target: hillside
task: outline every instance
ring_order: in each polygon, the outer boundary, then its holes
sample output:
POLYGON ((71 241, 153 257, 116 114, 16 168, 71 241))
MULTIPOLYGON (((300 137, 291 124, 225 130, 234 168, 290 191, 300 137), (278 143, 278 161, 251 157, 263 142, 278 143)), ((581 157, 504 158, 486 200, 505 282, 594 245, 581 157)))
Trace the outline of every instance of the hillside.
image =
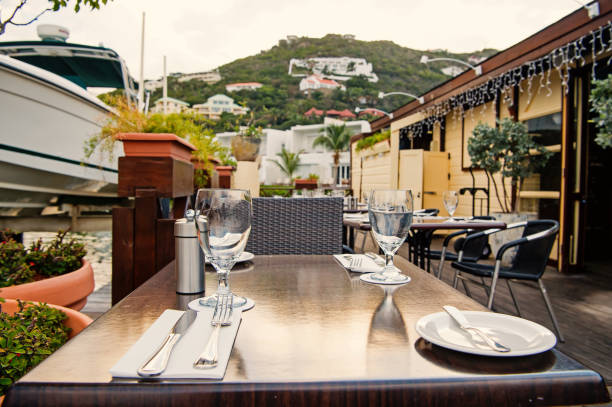
MULTIPOLYGON (((495 50, 490 49, 464 54, 456 54, 440 50, 426 52, 402 47, 390 41, 379 41, 369 42, 345 38, 340 35, 329 34, 322 38, 301 37, 292 41, 282 40, 275 46, 256 55, 236 60, 218 68, 223 80, 215 84, 208 85, 198 79, 180 83, 174 78, 168 78, 168 95, 192 104, 202 103, 209 97, 217 93, 229 94, 238 103, 248 106, 254 114, 252 120, 258 125, 283 129, 293 125, 321 121, 317 119, 309 121, 302 114, 313 107, 324 110, 333 109, 354 111, 355 107, 375 107, 388 112, 412 100, 405 96, 391 96, 380 100, 377 96, 379 92, 403 91, 416 94, 420 94, 449 79, 441 70, 450 65, 444 62, 437 62, 426 65, 420 63, 420 56, 426 53, 430 58, 449 57, 466 61, 470 56, 485 57, 494 54, 495 50), (301 78, 288 75, 289 63, 292 58, 343 57, 364 58, 373 65, 373 71, 380 79, 374 84, 362 76, 339 82, 346 86, 346 90, 310 91, 309 96, 298 90, 301 78), (263 87, 255 91, 226 92, 225 85, 230 82, 261 82, 263 87)), ((161 88, 152 93, 152 102, 161 97, 161 88)), ((227 117, 231 122, 236 119, 227 117)))

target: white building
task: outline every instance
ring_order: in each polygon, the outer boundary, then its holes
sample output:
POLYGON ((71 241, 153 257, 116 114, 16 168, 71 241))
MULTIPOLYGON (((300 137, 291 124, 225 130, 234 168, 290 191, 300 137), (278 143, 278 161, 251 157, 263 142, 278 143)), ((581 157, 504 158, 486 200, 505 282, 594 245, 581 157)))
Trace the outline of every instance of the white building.
MULTIPOLYGON (((189 104, 183 101, 168 97, 165 98, 166 102, 166 113, 170 114, 171 113, 179 113, 188 109, 189 108, 189 104)), ((163 104, 164 106, 164 98, 160 98, 154 102, 153 107, 149 110, 153 113, 163 113, 164 111, 163 104)))
POLYGON ((445 67, 440 70, 446 75, 455 77, 462 73, 467 68, 454 65, 450 65, 452 66, 445 67))
POLYGON ((239 83, 227 84, 226 86, 226 90, 227 92, 231 92, 243 90, 255 90, 264 86, 260 83, 256 82, 247 82, 245 83, 239 83))
POLYGON ((213 84, 221 80, 222 78, 218 71, 207 71, 209 72, 204 72, 185 74, 181 74, 178 80, 180 82, 185 82, 191 80, 198 80, 202 81, 206 83, 213 84))
POLYGON ((151 92, 159 88, 162 88, 163 86, 163 82, 160 78, 160 80, 153 80, 145 81, 144 88, 145 86, 145 90, 151 91, 151 92))
POLYGON ((325 79, 318 75, 310 75, 300 81, 299 87, 300 91, 314 90, 321 89, 334 89, 338 88, 342 90, 346 90, 345 86, 340 84, 334 80, 329 79, 325 79))
POLYGON ((221 114, 225 112, 237 115, 242 115, 247 113, 249 109, 245 107, 236 104, 232 98, 222 94, 217 94, 207 99, 206 103, 193 105, 192 110, 196 113, 201 114, 210 119, 216 119, 220 118, 221 114))
POLYGON ((289 73, 291 76, 293 67, 309 69, 313 74, 320 75, 324 75, 329 78, 340 80, 347 80, 353 77, 362 75, 368 78, 368 81, 375 83, 379 80, 377 76, 373 71, 373 65, 363 58, 341 57, 321 57, 319 58, 297 59, 291 58, 289 65, 289 73))
MULTIPOLYGON (((293 126, 290 130, 285 131, 270 129, 265 129, 260 146, 261 164, 259 171, 260 182, 266 184, 287 184, 289 181, 286 175, 281 172, 277 165, 273 161, 280 159, 276 154, 281 152, 283 145, 289 152, 297 152, 303 148, 304 152, 300 155, 300 166, 295 175, 306 179, 310 173, 318 174, 322 183, 331 184, 333 180, 333 152, 325 150, 321 147, 313 148, 312 144, 315 138, 322 134, 323 129, 331 124, 346 125, 353 135, 370 131, 370 124, 366 121, 352 121, 346 122, 325 117, 323 124, 293 126)), ((348 151, 340 154, 340 180, 349 178, 350 157, 348 151)), ((237 133, 233 132, 216 133, 217 140, 223 145, 230 147, 231 139, 237 133)))

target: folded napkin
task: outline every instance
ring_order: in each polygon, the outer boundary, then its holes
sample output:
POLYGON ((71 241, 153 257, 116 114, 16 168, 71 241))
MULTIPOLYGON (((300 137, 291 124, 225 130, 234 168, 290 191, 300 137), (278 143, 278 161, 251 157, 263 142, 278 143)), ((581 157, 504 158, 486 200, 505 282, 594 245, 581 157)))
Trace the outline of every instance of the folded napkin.
POLYGON ((362 254, 344 254, 342 255, 333 255, 336 260, 344 267, 352 272, 365 273, 379 272, 385 267, 382 265, 377 265, 375 261, 369 257, 362 254), (348 268, 351 262, 350 258, 360 257, 362 261, 360 266, 356 268, 348 268))
MULTIPOLYGON (((221 328, 219 338, 218 366, 210 369, 197 369, 192 366, 194 362, 204 349, 213 329, 211 323, 214 307, 198 312, 194 322, 176 344, 169 360, 166 370, 155 378, 164 379, 223 379, 241 319, 241 309, 234 309, 232 317, 232 324, 221 328)), ((139 378, 137 371, 152 355, 166 337, 178 319, 183 315, 184 311, 172 310, 165 310, 160 316, 117 363, 110 370, 111 376, 119 378, 139 378)))

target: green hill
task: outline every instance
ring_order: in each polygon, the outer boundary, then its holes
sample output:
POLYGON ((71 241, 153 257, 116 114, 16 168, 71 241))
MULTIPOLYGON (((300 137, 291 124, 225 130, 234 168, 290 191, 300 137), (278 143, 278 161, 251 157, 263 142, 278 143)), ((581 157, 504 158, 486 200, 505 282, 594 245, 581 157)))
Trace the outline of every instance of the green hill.
MULTIPOLYGON (((450 57, 466 61, 470 56, 487 57, 494 54, 495 50, 490 49, 464 54, 456 54, 441 50, 431 51, 421 51, 402 47, 390 41, 376 41, 370 42, 344 38, 340 35, 330 34, 322 38, 312 38, 302 37, 292 41, 280 40, 278 44, 267 51, 231 62, 218 68, 223 80, 211 86, 197 80, 180 83, 176 78, 168 78, 168 96, 193 104, 202 103, 209 97, 217 93, 225 93, 225 84, 239 82, 260 82, 265 86, 255 91, 242 91, 229 94, 238 103, 243 104, 251 109, 252 117, 239 119, 241 121, 250 120, 260 126, 284 129, 296 124, 319 123, 320 119, 307 120, 302 114, 312 107, 319 109, 354 110, 355 106, 366 107, 375 107, 388 112, 412 100, 405 96, 392 96, 378 100, 378 92, 403 91, 416 94, 421 94, 449 79, 441 70, 450 65, 443 62, 420 64, 420 57, 425 53, 430 57, 450 57), (301 77, 293 77, 288 74, 289 62, 292 58, 302 59, 316 57, 344 57, 364 58, 373 65, 373 70, 380 80, 376 83, 369 82, 363 77, 356 77, 340 83, 346 85, 346 91, 336 90, 327 92, 311 91, 308 96, 298 90, 301 77)), ((152 102, 161 97, 161 88, 152 93, 152 102)), ((235 122, 236 118, 224 117, 225 121, 235 122)))

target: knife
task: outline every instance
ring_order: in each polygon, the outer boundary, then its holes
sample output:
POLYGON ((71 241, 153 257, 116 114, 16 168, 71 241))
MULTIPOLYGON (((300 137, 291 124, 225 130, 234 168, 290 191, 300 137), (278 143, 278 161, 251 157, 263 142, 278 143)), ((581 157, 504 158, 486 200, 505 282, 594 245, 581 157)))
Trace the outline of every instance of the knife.
POLYGON ((163 342, 150 358, 137 370, 138 375, 144 377, 154 377, 159 375, 166 369, 168 361, 174 347, 194 321, 197 314, 194 310, 187 310, 176 322, 163 342))
POLYGON ((449 305, 443 306, 443 308, 459 326, 462 329, 470 334, 475 333, 481 337, 491 349, 503 353, 511 351, 510 348, 497 342, 484 332, 477 328, 472 326, 467 320, 463 314, 456 308, 449 305))

